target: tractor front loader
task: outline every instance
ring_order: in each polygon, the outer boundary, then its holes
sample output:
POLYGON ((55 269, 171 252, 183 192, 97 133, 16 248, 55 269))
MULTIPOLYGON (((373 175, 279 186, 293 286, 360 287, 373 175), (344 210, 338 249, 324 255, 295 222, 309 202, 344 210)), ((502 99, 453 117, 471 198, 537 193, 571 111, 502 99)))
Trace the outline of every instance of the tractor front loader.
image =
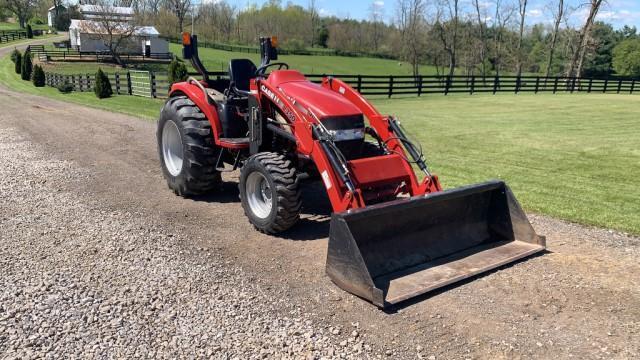
POLYGON ((301 209, 301 179, 317 179, 323 183, 332 206, 326 272, 338 286, 381 307, 385 307, 542 251, 546 247, 544 238, 536 234, 509 188, 500 180, 443 191, 436 175, 430 172, 419 145, 410 140, 397 118, 380 114, 367 100, 343 81, 327 76, 317 85, 277 59, 277 41, 273 38, 261 38, 261 64, 257 66, 247 59, 230 60, 228 75, 208 73, 199 59, 196 36, 185 33, 183 37, 183 58, 189 59, 202 78, 191 78, 173 85, 158 122, 157 141, 162 168, 170 188, 178 195, 187 196, 202 194, 213 190, 221 180, 220 173, 240 169, 239 189, 242 206, 248 219, 260 232, 274 234, 287 230, 297 222, 301 209), (425 176, 420 180, 414 170, 414 166, 425 176))

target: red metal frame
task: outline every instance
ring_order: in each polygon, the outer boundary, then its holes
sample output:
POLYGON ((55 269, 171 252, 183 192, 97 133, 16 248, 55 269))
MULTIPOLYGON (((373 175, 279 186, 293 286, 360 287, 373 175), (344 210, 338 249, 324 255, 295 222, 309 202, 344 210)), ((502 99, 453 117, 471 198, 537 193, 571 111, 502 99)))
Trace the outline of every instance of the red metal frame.
MULTIPOLYGON (((319 141, 313 138, 312 126, 317 122, 311 114, 279 87, 275 87, 267 81, 257 79, 251 80, 250 89, 256 96, 261 107, 271 104, 279 109, 289 122, 296 141, 297 152, 312 159, 323 181, 334 211, 338 212, 367 206, 362 192, 371 189, 376 192, 376 187, 397 185, 394 194, 404 193, 414 196, 440 191, 441 187, 436 175, 426 177, 419 182, 412 166, 407 160, 407 156, 401 144, 390 129, 389 118, 382 115, 360 94, 341 80, 325 77, 321 86, 326 89, 338 93, 359 109, 393 154, 382 156, 350 161, 349 166, 356 190, 352 193, 334 172, 327 156, 322 149, 319 141)), ((239 149, 236 145, 221 141, 222 129, 215 106, 209 103, 201 88, 194 84, 184 82, 174 84, 171 89, 170 96, 181 94, 188 96, 203 112, 210 122, 213 130, 215 143, 221 147, 239 149)), ((208 86, 201 81, 202 86, 208 86)))

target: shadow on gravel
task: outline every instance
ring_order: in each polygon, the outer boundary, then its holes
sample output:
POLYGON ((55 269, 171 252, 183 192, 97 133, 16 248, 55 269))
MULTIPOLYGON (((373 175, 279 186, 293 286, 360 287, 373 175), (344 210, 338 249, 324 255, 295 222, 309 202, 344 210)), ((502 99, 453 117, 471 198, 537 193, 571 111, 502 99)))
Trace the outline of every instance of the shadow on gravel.
MULTIPOLYGON (((318 181, 305 181, 302 185, 302 209, 300 221, 292 228, 276 236, 288 240, 302 241, 317 240, 327 238, 329 233, 329 226, 331 215, 331 205, 323 185, 318 181)), ((220 189, 209 194, 200 196, 194 196, 190 199, 197 202, 216 203, 240 203, 238 182, 224 181, 220 189)))
POLYGON ((456 288, 462 286, 499 271, 504 270, 523 262, 529 261, 554 252, 547 250, 545 250, 530 256, 502 266, 486 272, 481 273, 438 289, 415 297, 398 304, 385 308, 383 311, 388 314, 394 314, 403 309, 416 304, 430 298, 441 294, 456 288))

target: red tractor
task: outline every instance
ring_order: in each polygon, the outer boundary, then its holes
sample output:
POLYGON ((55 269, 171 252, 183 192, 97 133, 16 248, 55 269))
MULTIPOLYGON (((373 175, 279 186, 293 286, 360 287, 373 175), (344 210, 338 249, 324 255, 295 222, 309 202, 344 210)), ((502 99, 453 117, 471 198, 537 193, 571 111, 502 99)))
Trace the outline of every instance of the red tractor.
POLYGON ((397 118, 380 114, 366 99, 342 80, 326 76, 320 84, 313 83, 283 62, 277 62, 277 47, 273 38, 261 38, 261 63, 258 67, 249 59, 234 59, 229 62, 228 78, 211 79, 198 57, 197 38, 185 32, 183 36, 183 58, 189 59, 202 78, 174 84, 158 121, 157 140, 162 169, 170 188, 181 197, 207 193, 219 187, 222 172, 240 169, 239 187, 242 206, 248 219, 258 230, 268 234, 283 232, 296 224, 303 204, 300 189, 304 182, 320 179, 326 190, 333 209, 330 228, 326 273, 338 286, 381 307, 385 307, 541 251, 546 247, 544 238, 536 234, 508 187, 501 180, 443 191, 437 177, 429 171, 420 146, 409 139, 397 118), (419 169, 425 176, 419 180, 413 168, 419 169))

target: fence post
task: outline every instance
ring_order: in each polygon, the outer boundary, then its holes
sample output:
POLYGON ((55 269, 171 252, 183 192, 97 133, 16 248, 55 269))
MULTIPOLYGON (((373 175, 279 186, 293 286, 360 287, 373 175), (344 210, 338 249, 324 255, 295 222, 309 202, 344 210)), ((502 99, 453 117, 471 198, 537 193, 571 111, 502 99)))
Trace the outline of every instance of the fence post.
POLYGON ((608 85, 609 78, 607 78, 609 77, 605 78, 605 81, 603 89, 603 93, 606 93, 608 85))
POLYGON ((588 91, 588 93, 591 93, 592 89, 593 78, 589 78, 588 91))
POLYGON ((493 90, 493 94, 495 95, 497 91, 499 80, 499 76, 496 75, 494 78, 493 90))
POLYGON ((537 76, 536 79, 535 88, 535 92, 533 93, 537 94, 539 90, 540 76, 537 76))
POLYGON ((569 92, 573 93, 575 90, 575 86, 577 77, 573 77, 571 83, 571 91, 569 92))
POLYGON ((617 94, 619 94, 621 90, 622 82, 622 81, 620 78, 618 81, 617 92, 617 94))
POLYGON ((132 95, 132 91, 131 76, 129 71, 127 71, 127 89, 128 95, 132 95))
POLYGON ((635 85, 635 79, 633 79, 632 82, 630 90, 630 94, 633 94, 634 89, 635 85))
POLYGON ((475 75, 472 75, 471 79, 470 94, 474 94, 475 86, 475 75))
POLYGON ((420 97, 422 93, 423 81, 423 77, 424 76, 420 75, 418 77, 418 97, 420 97))
POLYGON ((391 98, 393 92, 393 88, 394 78, 393 76, 389 76, 389 82, 388 97, 391 98))
POLYGON ((93 86, 92 87, 92 83, 91 79, 90 74, 86 74, 87 86, 88 89, 86 90, 90 91, 91 90, 93 86))
POLYGON ((515 89, 515 94, 517 94, 519 92, 521 80, 521 75, 518 75, 516 79, 516 85, 514 91, 515 89))
POLYGON ((445 90, 444 95, 448 95, 450 86, 451 76, 449 75, 448 74, 445 78, 445 90))
POLYGON ((119 73, 115 73, 115 80, 116 94, 120 95, 120 78, 119 73))
POLYGON ((151 96, 152 98, 156 98, 157 94, 156 87, 156 76, 154 71, 151 71, 150 74, 150 84, 151 96))
POLYGON ((554 95, 557 91, 558 83, 559 79, 560 78, 556 76, 554 82, 553 93, 554 95))
POLYGON ((362 79, 361 75, 358 75, 357 78, 357 92, 360 93, 361 93, 361 87, 362 79))

